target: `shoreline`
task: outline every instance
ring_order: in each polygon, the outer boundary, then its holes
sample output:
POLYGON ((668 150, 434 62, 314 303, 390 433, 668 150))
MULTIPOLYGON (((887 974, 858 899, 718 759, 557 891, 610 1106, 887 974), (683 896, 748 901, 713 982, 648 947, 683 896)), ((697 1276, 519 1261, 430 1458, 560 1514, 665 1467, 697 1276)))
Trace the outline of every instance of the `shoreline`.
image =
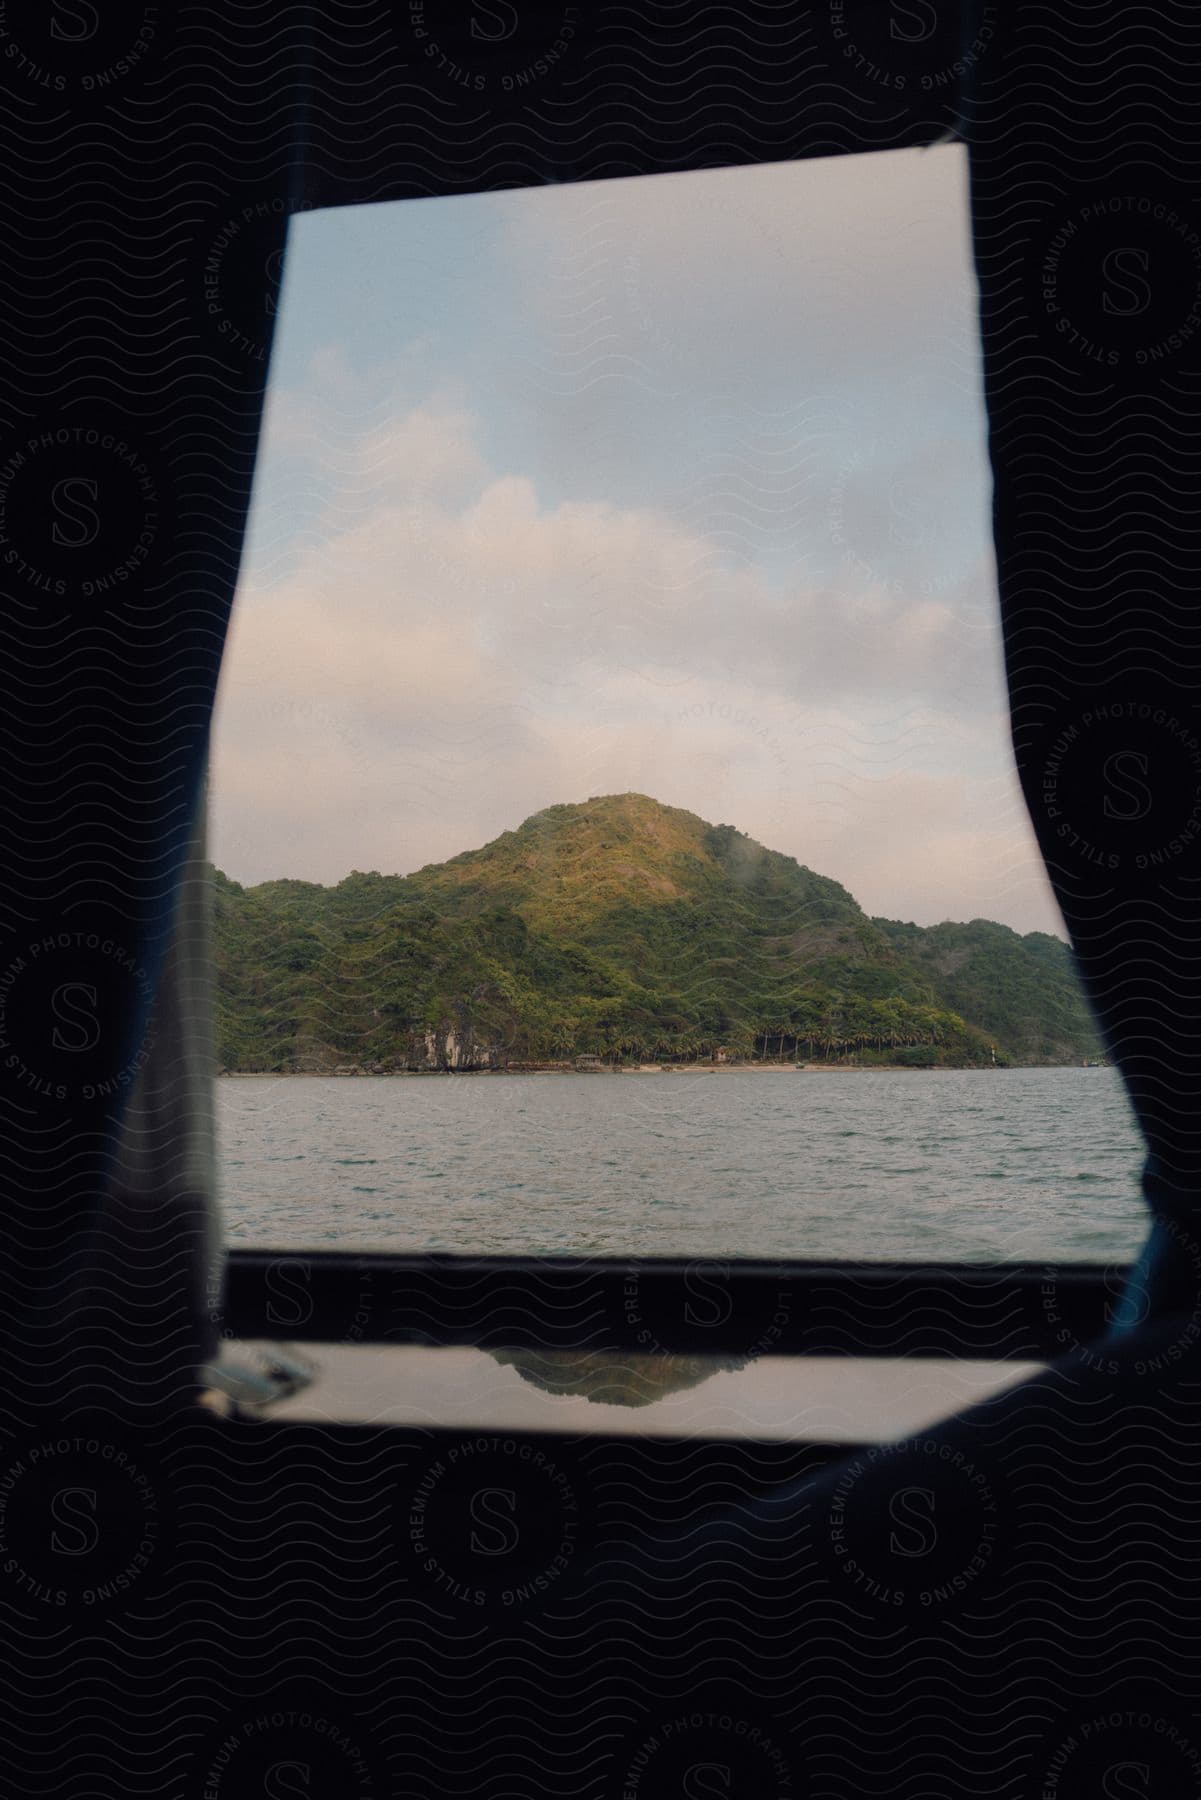
POLYGON ((581 1070, 566 1068, 520 1069, 448 1069, 368 1071, 338 1074, 331 1070, 218 1070, 214 1079, 311 1079, 355 1081, 361 1080, 434 1079, 450 1076, 524 1079, 548 1075, 590 1079, 598 1075, 740 1075, 773 1073, 840 1074, 889 1073, 916 1075, 955 1073, 991 1074, 1037 1070, 1060 1070, 1084 1067, 1106 1068, 1110 1065, 1070 1063, 1051 1064, 949 1065, 922 1067, 900 1064, 783 1064, 631 1066, 619 1069, 581 1070))

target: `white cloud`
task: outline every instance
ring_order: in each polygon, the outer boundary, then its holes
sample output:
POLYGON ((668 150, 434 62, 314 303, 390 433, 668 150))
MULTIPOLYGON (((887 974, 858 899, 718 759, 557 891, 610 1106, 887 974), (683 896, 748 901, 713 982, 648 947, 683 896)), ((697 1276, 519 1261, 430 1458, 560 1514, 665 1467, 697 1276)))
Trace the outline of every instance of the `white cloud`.
MULTIPOLYGON (((482 843, 548 803, 633 788, 737 826, 845 883, 870 911, 920 919, 995 915, 1022 926, 1058 927, 1009 766, 989 570, 931 596, 848 568, 816 585, 801 571, 777 583, 730 558, 717 536, 659 506, 568 500, 546 506, 525 474, 488 468, 464 397, 440 394, 406 410, 381 394, 355 436, 337 384, 308 394, 306 436, 289 438, 298 488, 312 479, 321 501, 284 557, 263 534, 238 600, 218 706, 213 773, 214 859, 243 881, 285 874, 333 882, 355 866, 407 870, 482 843)), ((272 433, 297 416, 288 394, 272 395, 272 433)))

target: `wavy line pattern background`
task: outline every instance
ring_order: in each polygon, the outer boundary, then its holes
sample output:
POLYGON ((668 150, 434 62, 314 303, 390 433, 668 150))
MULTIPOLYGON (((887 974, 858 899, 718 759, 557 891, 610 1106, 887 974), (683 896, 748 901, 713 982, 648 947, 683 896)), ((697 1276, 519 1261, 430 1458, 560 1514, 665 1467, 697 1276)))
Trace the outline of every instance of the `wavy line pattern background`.
POLYGON ((1198 1792, 1195 1336, 1176 1319, 1068 1363, 931 1435, 828 1468, 821 1448, 516 1438, 229 1421, 193 1408, 189 1372, 212 1338, 195 1271, 205 1267, 202 1151, 123 1105, 153 1045, 164 1104, 202 1093, 204 1077, 155 1013, 194 837, 212 694, 245 521, 287 217, 300 207, 923 143, 958 123, 970 142, 1007 637, 1019 763, 1086 974, 1161 1155, 1156 1196, 1186 1214, 1196 1189, 1196 860, 1187 828, 1195 651, 1196 338, 1188 334, 1198 22, 1186 8, 1025 7, 835 6, 519 8, 358 5, 98 9, 65 3, 3 9, 7 380, 0 421, 10 832, 3 856, 5 1211, 0 1556, 7 1755, 14 1791, 88 1795, 469 1794, 1041 1795, 1198 1792), (1143 772, 1163 769, 1134 839, 1118 836, 1115 770, 1143 772), (139 1147, 162 1171, 153 1187, 129 1173, 139 1147))

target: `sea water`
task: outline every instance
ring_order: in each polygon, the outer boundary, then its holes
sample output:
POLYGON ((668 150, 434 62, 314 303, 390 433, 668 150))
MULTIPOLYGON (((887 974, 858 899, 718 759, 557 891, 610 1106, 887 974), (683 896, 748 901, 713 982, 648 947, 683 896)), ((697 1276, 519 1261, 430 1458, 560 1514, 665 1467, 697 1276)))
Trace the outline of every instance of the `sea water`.
POLYGON ((1141 1147, 1118 1076, 1110 1069, 804 1072, 788 1068, 635 1074, 454 1075, 381 1078, 237 1077, 217 1081, 222 1202, 231 1243, 482 1254, 649 1255, 939 1261, 1126 1260, 1145 1229, 1138 1184, 1141 1147))

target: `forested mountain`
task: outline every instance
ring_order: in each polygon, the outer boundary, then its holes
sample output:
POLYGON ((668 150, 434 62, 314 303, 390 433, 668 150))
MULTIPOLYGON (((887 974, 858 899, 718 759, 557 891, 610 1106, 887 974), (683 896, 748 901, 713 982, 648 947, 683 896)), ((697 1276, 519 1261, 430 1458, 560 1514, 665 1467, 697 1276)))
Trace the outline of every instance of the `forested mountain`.
POLYGON ((969 1066, 997 1062, 1072 1062, 1099 1052, 1065 945, 984 921, 924 928, 867 917, 845 888, 736 831, 636 794, 550 807, 487 845, 406 877, 354 872, 335 887, 282 879, 247 889, 215 873, 220 1062, 232 1070, 498 1066, 594 1053, 612 1059, 829 1058, 969 1066))
POLYGON ((1004 925, 977 919, 967 924, 943 923, 928 929, 877 918, 876 923, 900 955, 927 975, 943 1002, 1004 1044, 1015 1061, 1025 1063, 1063 1063, 1099 1054, 1091 1019, 1074 975, 1070 953, 1059 938, 1036 932, 1021 936, 1004 925))

